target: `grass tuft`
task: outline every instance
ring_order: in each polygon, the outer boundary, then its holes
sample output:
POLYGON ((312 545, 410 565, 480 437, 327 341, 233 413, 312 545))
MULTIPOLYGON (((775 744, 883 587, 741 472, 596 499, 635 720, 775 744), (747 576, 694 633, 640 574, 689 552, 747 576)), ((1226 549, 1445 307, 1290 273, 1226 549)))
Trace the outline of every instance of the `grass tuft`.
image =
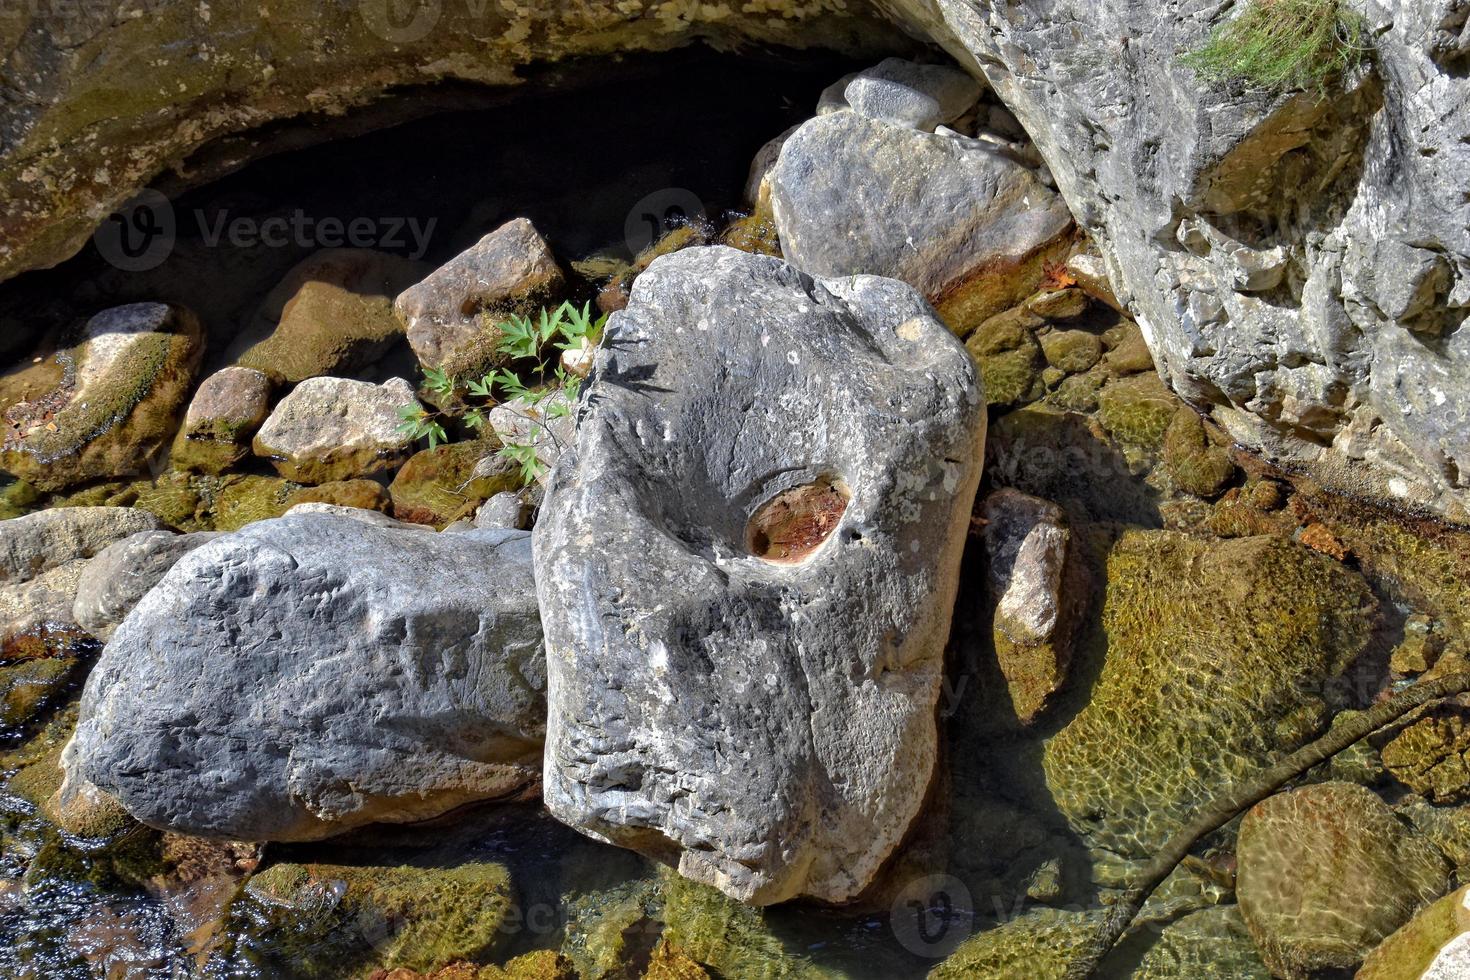
POLYGON ((1280 92, 1298 89, 1323 93, 1333 81, 1360 62, 1368 49, 1366 25, 1362 17, 1338 0, 1251 0, 1243 14, 1216 29, 1205 46, 1184 56, 1183 63, 1205 79, 1213 81, 1241 80, 1257 87, 1280 92))

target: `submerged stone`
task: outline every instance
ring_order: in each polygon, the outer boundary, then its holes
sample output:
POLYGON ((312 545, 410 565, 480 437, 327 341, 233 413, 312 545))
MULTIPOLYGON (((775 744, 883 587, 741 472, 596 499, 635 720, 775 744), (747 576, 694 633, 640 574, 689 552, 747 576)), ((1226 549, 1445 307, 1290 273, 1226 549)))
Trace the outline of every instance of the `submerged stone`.
POLYGON ((7 381, 4 409, 7 430, 0 466, 40 490, 57 490, 88 481, 138 473, 169 440, 203 352, 201 325, 191 312, 161 303, 137 303, 105 310, 91 318, 63 351, 7 381))
POLYGON ((1418 910, 1442 895, 1449 886, 1449 865, 1437 849, 1401 820, 1369 789, 1346 783, 1321 783, 1273 796, 1251 809, 1242 821, 1237 849, 1238 874, 1237 893, 1246 922, 1272 973, 1295 980, 1330 970, 1354 970, 1383 939, 1410 920, 1418 910))
POLYGON ((467 802, 532 793, 539 777, 545 708, 541 635, 531 574, 529 536, 521 532, 477 531, 449 536, 400 526, 373 512, 359 510, 362 520, 327 514, 302 514, 256 524, 203 545, 176 563, 118 627, 87 683, 76 735, 65 755, 68 783, 89 782, 118 799, 131 815, 151 826, 195 835, 250 840, 313 840, 373 822, 408 822, 436 816, 467 802))
POLYGON ((913 821, 928 788, 936 754, 935 707, 961 552, 982 462, 985 412, 974 365, 916 290, 875 277, 816 281, 776 259, 712 247, 687 250, 655 262, 634 286, 630 306, 612 320, 588 388, 575 446, 562 457, 536 527, 538 587, 547 630, 552 697, 545 795, 553 815, 584 832, 678 864, 681 873, 755 905, 806 896, 842 903, 862 892, 913 821))
POLYGON ((1366 958, 1356 976, 1356 980, 1420 980, 1432 977, 1436 980, 1451 980, 1464 974, 1447 973, 1437 976, 1430 970, 1456 954, 1444 955, 1451 944, 1464 940, 1465 934, 1470 931, 1470 887, 1463 887, 1434 902, 1385 939, 1366 958))
POLYGON ((1098 845, 1132 857, 1150 857, 1204 804, 1275 758, 1300 746, 1327 726, 1329 685, 1367 648, 1376 619, 1376 603, 1361 577, 1328 558, 1289 542, 1265 537, 1209 542, 1166 531, 1125 533, 1109 555, 1103 624, 1107 658, 1086 707, 1044 747, 1043 770, 1056 803, 1075 828, 1098 845))

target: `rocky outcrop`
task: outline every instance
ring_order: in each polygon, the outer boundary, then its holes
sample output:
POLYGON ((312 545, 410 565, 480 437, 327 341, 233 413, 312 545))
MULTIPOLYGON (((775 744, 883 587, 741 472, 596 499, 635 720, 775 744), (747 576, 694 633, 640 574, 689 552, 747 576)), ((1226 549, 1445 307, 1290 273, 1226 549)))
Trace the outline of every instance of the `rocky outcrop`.
POLYGON ((349 376, 372 363, 405 335, 391 305, 399 292, 422 277, 427 270, 424 264, 369 249, 325 249, 300 262, 264 298, 249 329, 233 344, 231 362, 259 370, 275 380, 294 384, 312 377, 333 375, 349 376))
POLYGON ((180 558, 220 535, 216 532, 201 532, 178 534, 165 530, 142 531, 108 546, 87 563, 78 580, 72 611, 78 625, 102 641, 109 640, 115 628, 180 558))
POLYGON ((548 245, 528 219, 520 218, 501 226, 395 299, 395 309, 406 326, 409 343, 423 365, 443 371, 453 377, 479 377, 499 359, 497 348, 500 338, 499 323, 512 314, 530 315, 553 296, 564 284, 563 274, 548 245))
POLYGON ((1034 170, 993 143, 969 138, 950 129, 928 133, 939 118, 967 110, 944 83, 923 85, 922 79, 877 71, 861 74, 847 85, 848 96, 863 95, 852 109, 828 112, 806 122, 785 140, 767 181, 784 257, 813 276, 872 274, 900 279, 920 289, 956 333, 966 334, 984 320, 1018 303, 1038 288, 1047 259, 1064 260, 1072 219, 1059 195, 1043 184, 1034 170), (908 109, 897 109, 899 91, 906 92, 908 109), (954 103, 941 112, 941 99, 954 103))
POLYGON ((977 4, 961 0, 879 0, 904 26, 943 45, 959 62, 985 78, 1034 140, 1078 221, 1098 242, 1117 296, 1134 312, 1174 390, 1212 414, 1237 439, 1278 459, 1308 467, 1331 487, 1422 506, 1470 521, 1470 333, 1461 326, 1470 310, 1470 218, 1463 196, 1463 176, 1470 168, 1470 100, 1464 6, 1452 0, 1397 5, 1375 0, 1350 5, 1366 15, 1372 58, 1322 97, 1202 80, 1179 59, 1244 6, 1192 5, 1162 12, 1154 4, 1040 0, 977 4))
POLYGON ((169 460, 175 469, 192 470, 217 475, 249 455, 251 438, 269 415, 272 385, 268 375, 252 368, 235 366, 226 368, 211 375, 202 382, 189 405, 183 425, 173 445, 169 460))
POLYGON ((986 413, 973 364, 915 289, 873 276, 816 281, 776 259, 709 246, 658 259, 634 285, 629 306, 611 321, 589 385, 575 445, 559 462, 535 531, 538 590, 547 631, 550 702, 544 796, 553 815, 586 833, 677 863, 681 873, 753 904, 806 896, 841 903, 861 893, 914 820, 927 790, 936 755, 935 705, 970 508, 980 474, 986 413))
MULTIPOLYGON (((438 2, 403 10, 381 0, 337 7, 271 0, 244 9, 166 0, 141 17, 113 17, 113 11, 75 5, 27 7, 0 27, 0 51, 16 89, 0 132, 0 278, 55 263, 77 252, 102 218, 161 172, 217 138, 265 128, 270 122, 312 113, 316 123, 389 92, 444 81, 515 85, 521 67, 589 55, 665 50, 702 39, 726 46, 744 42, 884 53, 908 46, 874 15, 837 0, 795 3, 778 0, 755 9, 728 3, 691 5, 670 0, 637 0, 637 7, 611 0, 558 0, 509 8, 438 2)), ((232 167, 259 147, 249 139, 233 141, 217 167, 232 167)), ((215 174, 196 156, 187 171, 195 181, 215 174)))
POLYGON ((410 384, 396 377, 381 385, 338 378, 313 378, 301 383, 278 404, 252 442, 256 455, 269 458, 282 477, 299 483, 316 484, 374 476, 391 470, 409 458, 414 440, 402 431, 401 409, 419 406, 410 384))
POLYGON ((88 638, 73 616, 73 603, 88 561, 114 543, 140 532, 155 530, 162 526, 156 517, 146 511, 122 507, 76 507, 42 511, 0 522, 0 661, 56 656, 77 652, 77 645, 88 638))
POLYGON ((85 687, 76 735, 64 754, 68 788, 93 784, 147 825, 191 834, 252 840, 315 840, 372 822, 408 822, 433 817, 471 801, 533 793, 539 775, 544 718, 544 665, 527 533, 483 530, 447 536, 399 525, 371 511, 354 516, 303 513, 263 522, 205 544, 179 560, 118 627, 85 687))
POLYGON ((1410 829, 1371 791, 1360 786, 1339 782, 1318 784, 1276 795, 1255 806, 1242 820, 1237 851, 1237 893, 1245 921, 1273 975, 1301 979, 1332 970, 1352 970, 1388 935, 1406 923, 1419 909, 1442 895, 1449 886, 1449 864, 1430 843, 1410 829))
POLYGON ((0 390, 6 428, 0 467, 42 490, 58 490, 89 480, 137 474, 171 437, 204 349, 199 321, 188 311, 160 303, 137 303, 106 310, 90 318, 74 336, 63 337, 63 349, 34 358, 31 365, 6 377, 0 390))

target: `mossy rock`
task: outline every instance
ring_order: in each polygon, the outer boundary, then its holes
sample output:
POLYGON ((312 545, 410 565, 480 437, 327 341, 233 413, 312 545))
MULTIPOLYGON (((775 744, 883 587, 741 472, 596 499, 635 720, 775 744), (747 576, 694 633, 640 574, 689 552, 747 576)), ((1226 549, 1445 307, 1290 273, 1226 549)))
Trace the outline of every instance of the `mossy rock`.
POLYGON ((665 902, 663 940, 678 948, 688 958, 719 976, 731 977, 836 979, 840 974, 820 966, 790 947, 773 933, 767 922, 768 912, 739 903, 710 887, 687 880, 665 868, 662 872, 665 902))
POLYGON ((1071 375, 1088 371, 1100 361, 1103 351, 1101 339, 1096 335, 1083 330, 1054 330, 1040 336, 1040 342, 1047 364, 1071 375))
POLYGON ((1103 341, 1108 350, 1105 360, 1107 368, 1115 375, 1122 376, 1155 371, 1154 361, 1141 330, 1135 322, 1126 319, 1103 333, 1103 341))
POLYGON ((1323 695, 1368 646, 1377 620, 1377 605, 1363 578, 1336 562, 1291 542, 1265 537, 1211 543, 1164 530, 1125 533, 1107 560, 1107 588, 1102 624, 1106 639, 1106 659, 1086 707, 1044 747, 1043 770, 1058 808, 1093 842, 1122 855, 1150 857, 1203 805, 1274 759, 1308 741, 1326 727, 1331 710, 1323 695))
POLYGON ((971 937, 929 974, 930 980, 968 980, 975 977, 990 980, 1060 980, 1102 922, 1102 912, 1078 912, 1038 908, 971 937))
POLYGON ((782 254, 774 214, 767 198, 751 214, 738 218, 729 225, 719 237, 719 243, 746 252, 781 258, 782 254))
POLYGON ((1094 369, 1082 374, 1075 374, 1063 378, 1047 396, 1047 403, 1064 411, 1090 414, 1098 409, 1100 391, 1109 379, 1107 373, 1099 369, 1094 369))
POLYGON ((44 494, 23 480, 9 479, 0 490, 0 520, 8 520, 34 511, 44 498, 44 494))
POLYGON ((993 405, 1011 405, 1032 401, 1044 394, 1041 378, 1042 359, 1041 349, 1032 331, 1044 321, 1018 308, 990 318, 972 332, 966 342, 967 348, 979 366, 987 403, 993 405))
POLYGON ((330 482, 313 487, 303 487, 292 492, 287 499, 288 509, 302 503, 324 503, 340 506, 371 510, 387 513, 391 504, 387 490, 378 481, 363 479, 330 482))
POLYGON ((399 520, 442 527, 457 519, 472 516, 477 507, 496 493, 518 489, 521 482, 513 466, 503 468, 488 476, 475 477, 477 463, 495 452, 499 443, 487 440, 455 443, 421 451, 408 460, 398 472, 389 487, 395 517, 399 520))
POLYGON ((23 661, 15 664, 0 666, 0 729, 16 729, 28 723, 57 695, 68 687, 73 679, 78 663, 77 659, 48 657, 23 661))
POLYGON ((395 866, 279 863, 253 876, 245 891, 257 914, 278 923, 270 955, 291 967, 293 977, 330 978, 367 976, 377 969, 431 970, 456 961, 483 962, 492 958, 509 939, 504 920, 515 904, 509 871, 497 863, 473 862, 447 866, 395 866))
POLYGON ((1470 800, 1470 709, 1455 704, 1446 704, 1431 708, 1381 748, 1382 762, 1395 779, 1426 799, 1443 804, 1461 803, 1470 800))
POLYGON ((213 529, 221 531, 233 531, 253 522, 282 516, 292 505, 292 496, 301 489, 300 485, 280 478, 254 475, 245 475, 226 479, 215 495, 211 511, 213 529))
POLYGON ((263 372, 277 382, 297 383, 308 378, 327 375, 348 376, 374 362, 405 336, 403 325, 393 311, 393 298, 430 271, 423 264, 373 250, 344 248, 319 251, 293 268, 265 297, 245 337, 235 345, 233 363, 263 372))
POLYGON ((1161 450, 1165 435, 1182 404, 1167 388, 1156 373, 1146 373, 1112 381, 1100 391, 1098 419, 1113 438, 1126 445, 1152 451, 1161 450))
MULTIPOLYGON (((86 481, 137 474, 170 439, 202 355, 204 338, 197 318, 185 309, 154 303, 139 303, 107 310, 95 316, 74 336, 72 346, 51 358, 61 369, 52 387, 30 391, 28 397, 2 406, 11 429, 0 455, 0 467, 41 490, 60 490, 86 481)), ((18 388, 6 385, 13 398, 18 388)))
POLYGON ((1418 980, 1434 961, 1441 949, 1470 928, 1470 909, 1465 905, 1470 898, 1470 886, 1457 890, 1437 900, 1384 940, 1364 961, 1354 980, 1418 980))
POLYGON ((1231 458, 1227 440, 1214 432, 1191 407, 1181 406, 1170 423, 1164 437, 1163 460, 1166 472, 1178 490, 1204 498, 1212 498, 1221 494, 1235 476, 1237 468, 1231 458))
POLYGON ((618 980, 623 977, 639 975, 651 956, 661 930, 657 920, 663 906, 658 877, 641 877, 609 884, 599 888, 581 889, 573 896, 563 896, 567 911, 566 939, 562 951, 573 962, 580 980, 618 980))
POLYGON ((176 437, 170 451, 169 461, 171 466, 178 470, 199 472, 214 475, 221 474, 235 466, 251 454, 249 441, 242 443, 223 439, 190 437, 181 430, 176 437))

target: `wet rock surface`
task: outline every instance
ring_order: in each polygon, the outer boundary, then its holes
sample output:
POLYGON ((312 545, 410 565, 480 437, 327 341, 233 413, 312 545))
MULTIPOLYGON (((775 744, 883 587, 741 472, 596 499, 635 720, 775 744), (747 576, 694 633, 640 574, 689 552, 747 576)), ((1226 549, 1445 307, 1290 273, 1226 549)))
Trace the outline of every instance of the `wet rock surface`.
POLYGON ((401 430, 400 409, 418 405, 412 386, 398 377, 379 385, 339 378, 312 378, 300 384, 278 404, 253 440, 254 454, 268 458, 283 478, 301 483, 316 484, 373 476, 390 470, 408 459, 414 441, 401 430))
POLYGON ((237 366, 226 368, 211 375, 201 382, 192 399, 171 452, 170 461, 174 468, 218 475, 247 457, 250 452, 250 439, 269 415, 272 385, 266 373, 250 368, 237 366))
POLYGON ((1409 921, 1417 911, 1442 895, 1449 886, 1449 864, 1431 844, 1397 819, 1387 805, 1366 788, 1344 783, 1324 783, 1273 796, 1250 810, 1240 826, 1238 894, 1242 912, 1262 954, 1277 976, 1308 977, 1330 969, 1353 970, 1385 937, 1409 921))
POLYGON ((714 246, 661 258, 636 282, 629 307, 613 320, 588 389, 576 447, 561 460, 534 533, 551 691, 544 797, 554 815, 584 832, 678 862, 682 874, 759 905, 802 895, 843 902, 861 891, 913 821, 928 786, 936 749, 933 712, 963 533, 980 470, 985 415, 974 367, 915 291, 899 283, 869 277, 817 282, 780 261, 714 246), (750 521, 767 501, 825 480, 846 499, 840 520, 810 522, 796 555, 752 555, 750 521))
POLYGON ((251 525, 182 557, 118 628, 86 685, 77 732, 64 757, 69 785, 94 784, 146 824, 187 833, 250 840, 312 840, 376 821, 401 822, 434 817, 466 802, 531 793, 538 781, 545 713, 543 655, 531 573, 529 537, 524 532, 480 531, 444 537, 403 527, 372 511, 354 515, 302 514, 251 525))
POLYGON ((1 392, 6 428, 0 466, 41 490, 58 490, 93 479, 138 474, 171 436, 203 352, 203 339, 198 321, 188 311, 159 303, 137 303, 106 310, 90 318, 75 335, 63 338, 60 351, 38 355, 29 367, 6 378, 1 392))

